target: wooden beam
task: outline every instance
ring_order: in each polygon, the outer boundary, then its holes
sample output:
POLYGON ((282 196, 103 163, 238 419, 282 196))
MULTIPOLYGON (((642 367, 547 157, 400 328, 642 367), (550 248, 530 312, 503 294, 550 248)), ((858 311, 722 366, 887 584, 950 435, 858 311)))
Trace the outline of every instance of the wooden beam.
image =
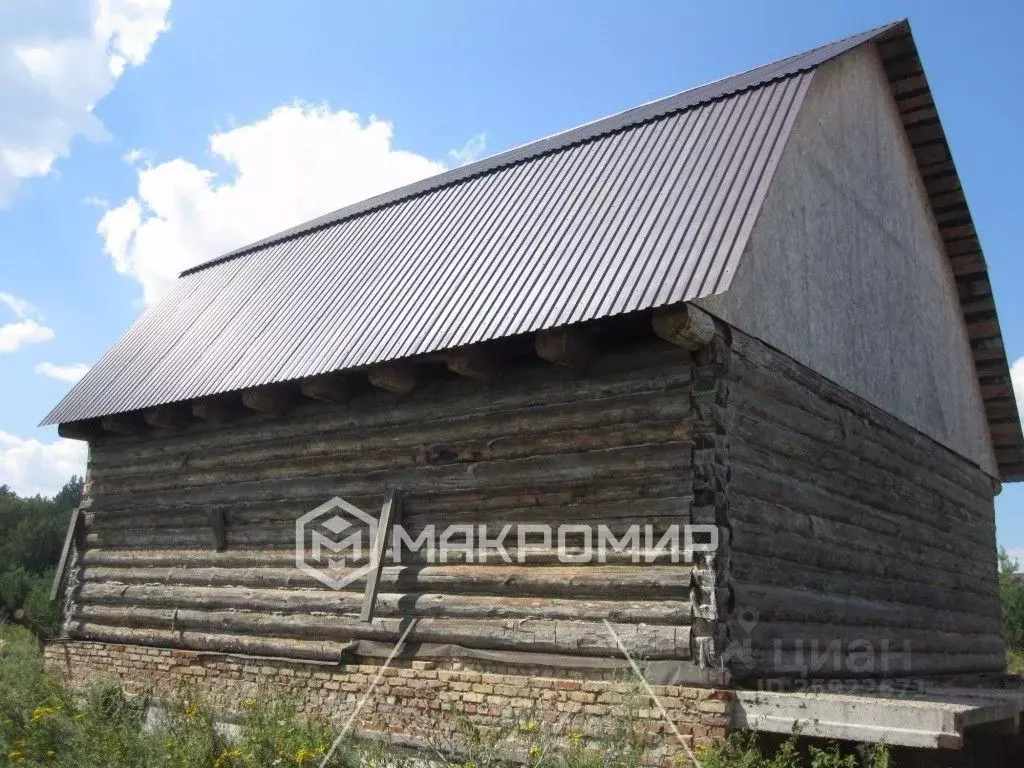
POLYGON ((244 410, 238 395, 215 395, 191 402, 191 408, 192 414, 199 419, 222 423, 237 417, 244 410))
POLYGON ((102 428, 106 431, 117 434, 126 435, 136 435, 143 431, 145 424, 138 414, 116 414, 102 417, 100 421, 102 428))
POLYGON ((143 418, 146 423, 154 427, 176 431, 184 428, 192 419, 192 411, 188 403, 176 403, 156 407, 143 412, 143 418))
POLYGON ((83 421, 68 422, 58 424, 58 435, 62 438, 87 441, 92 439, 99 435, 102 431, 100 424, 95 420, 85 420, 83 421))
POLYGON ((67 529, 65 538, 50 592, 50 601, 55 601, 60 589, 71 554, 72 546, 80 544, 82 539, 84 516, 78 507, 72 510, 72 516, 67 529))
POLYGON ((563 327, 538 331, 535 338, 535 348, 539 357, 550 362, 575 369, 581 369, 587 366, 594 355, 594 343, 593 338, 588 331, 578 327, 563 327))
POLYGON ((300 382, 300 389, 303 395, 309 398, 325 402, 337 404, 346 402, 352 397, 350 382, 343 373, 328 373, 309 378, 300 382))
POLYGON ((278 415, 285 412, 291 405, 294 399, 293 392, 284 386, 278 385, 267 385, 246 390, 241 394, 242 403, 248 408, 260 412, 278 415))
POLYGON ((660 338, 694 352, 709 343, 714 337, 716 330, 713 318, 703 311, 691 305, 684 305, 657 311, 652 315, 652 328, 660 338))
POLYGON ((371 554, 370 565, 371 569, 367 576, 360 618, 361 622, 370 622, 373 617, 379 580, 387 546, 393 523, 401 521, 402 513, 402 502, 400 492, 394 489, 388 499, 383 505, 376 532, 376 537, 371 554))
POLYGON ((444 356, 448 369, 457 374, 481 381, 487 381, 501 370, 501 361, 498 355, 495 345, 484 345, 480 344, 447 351, 444 356))
POLYGON ((417 381, 415 369, 412 365, 405 363, 392 363, 374 367, 368 370, 368 379, 372 385, 390 391, 402 394, 406 394, 415 388, 417 381))
POLYGON ((223 509, 214 509, 209 512, 209 522, 213 536, 213 540, 216 551, 222 551, 227 548, 226 531, 226 526, 223 509))

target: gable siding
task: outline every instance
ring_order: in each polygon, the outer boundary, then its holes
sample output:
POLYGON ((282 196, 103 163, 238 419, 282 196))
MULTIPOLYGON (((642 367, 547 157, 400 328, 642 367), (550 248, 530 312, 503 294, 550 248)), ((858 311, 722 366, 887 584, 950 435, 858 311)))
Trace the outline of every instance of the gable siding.
POLYGON ((697 302, 732 324, 761 339, 897 417, 995 475, 996 468, 983 405, 954 282, 912 154, 875 47, 869 44, 818 68, 729 292, 697 302))

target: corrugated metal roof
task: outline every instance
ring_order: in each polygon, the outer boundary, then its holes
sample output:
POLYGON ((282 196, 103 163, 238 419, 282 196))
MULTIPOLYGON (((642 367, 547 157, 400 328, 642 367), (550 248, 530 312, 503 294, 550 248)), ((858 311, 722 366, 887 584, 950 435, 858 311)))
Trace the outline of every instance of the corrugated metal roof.
MULTIPOLYGON (((910 39, 908 25, 901 21, 564 132, 345 208, 185 271, 170 292, 151 308, 49 414, 43 423, 71 422, 386 361, 687 300, 726 290, 815 67, 869 40, 890 46, 910 39)), ((916 151, 913 118, 921 100, 920 89, 899 90, 924 78, 905 69, 906 53, 884 59, 916 151)), ((994 307, 979 365, 1007 370, 994 307)), ((1000 418, 1012 420, 1013 456, 997 457, 1001 466, 1022 465, 1019 423, 1000 406, 1000 418)), ((949 252, 956 263, 985 267, 979 248, 966 255, 949 252)), ((957 226, 970 219, 965 202, 954 210, 957 226)), ((931 154, 919 159, 924 174, 931 154)), ((992 381, 984 379, 983 392, 992 392, 992 381)), ((926 152, 935 153, 930 138, 925 137, 926 152)))

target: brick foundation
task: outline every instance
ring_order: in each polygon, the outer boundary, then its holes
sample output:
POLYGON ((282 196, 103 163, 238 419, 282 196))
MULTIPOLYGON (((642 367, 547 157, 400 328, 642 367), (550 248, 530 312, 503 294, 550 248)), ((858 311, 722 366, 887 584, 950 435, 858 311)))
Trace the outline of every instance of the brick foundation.
MULTIPOLYGON (((605 735, 614 709, 634 687, 620 673, 611 671, 574 671, 545 667, 525 667, 482 662, 398 661, 387 669, 360 713, 358 727, 366 731, 386 733, 401 740, 427 742, 444 723, 463 717, 484 726, 502 723, 543 722, 561 730, 576 729, 589 739, 605 735), (586 679, 567 679, 565 674, 586 675, 586 679)), ((76 684, 103 679, 118 679, 129 693, 150 692, 158 696, 171 694, 185 686, 201 693, 218 709, 236 712, 245 698, 277 694, 293 696, 301 712, 324 714, 342 724, 380 669, 376 664, 325 666, 296 662, 202 654, 198 652, 81 641, 50 643, 45 652, 47 665, 76 684)), ((676 727, 692 745, 724 737, 730 706, 730 693, 723 689, 670 686, 653 686, 676 727)), ((683 749, 665 737, 669 730, 656 709, 645 701, 638 717, 651 735, 651 762, 665 762, 683 749)))

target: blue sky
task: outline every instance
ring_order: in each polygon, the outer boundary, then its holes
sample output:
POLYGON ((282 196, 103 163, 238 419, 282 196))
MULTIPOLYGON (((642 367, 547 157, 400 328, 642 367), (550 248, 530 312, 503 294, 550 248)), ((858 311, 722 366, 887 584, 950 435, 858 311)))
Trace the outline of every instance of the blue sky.
MULTIPOLYGON (((288 224, 484 153, 489 154, 897 18, 909 16, 986 252, 1010 360, 1024 357, 1024 310, 1014 298, 1024 282, 1016 251, 1020 199, 1015 183, 1024 171, 1017 113, 1024 65, 1017 52, 1024 11, 1015 3, 783 2, 762 3, 602 2, 265 3, 193 0, 40 0, 31 4, 0 1, 0 103, 11 106, 0 114, 0 478, 23 492, 51 492, 82 459, 79 447, 59 442, 54 430, 35 427, 85 364, 95 361, 180 268, 288 224)), ((1024 551, 1024 487, 1008 486, 996 502, 1000 543, 1024 551)))

